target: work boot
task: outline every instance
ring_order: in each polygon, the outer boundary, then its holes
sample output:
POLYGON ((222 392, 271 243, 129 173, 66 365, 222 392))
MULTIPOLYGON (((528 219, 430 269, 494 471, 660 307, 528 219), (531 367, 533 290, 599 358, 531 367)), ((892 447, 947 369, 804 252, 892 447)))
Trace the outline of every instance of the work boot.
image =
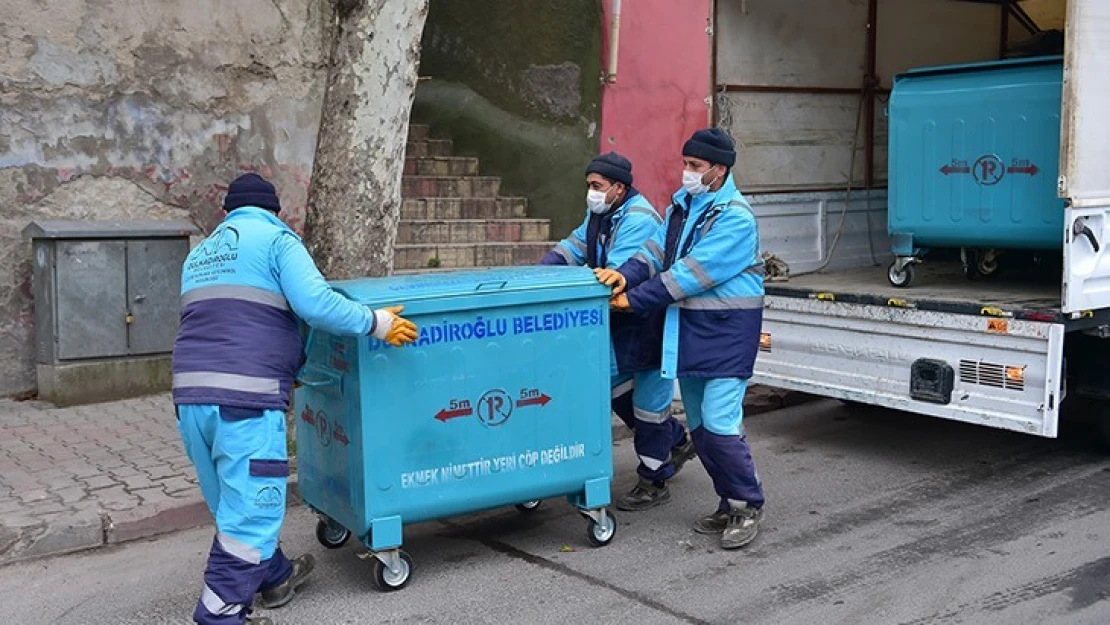
POLYGON ((664 483, 658 485, 648 480, 640 479, 636 486, 627 494, 619 498, 616 504, 617 508, 624 511, 636 511, 645 510, 669 502, 671 497, 670 491, 664 483))
POLYGON ((285 581, 269 589, 261 591, 261 598, 260 605, 267 609, 277 609, 289 603, 293 598, 296 590, 308 577, 315 565, 314 557, 310 554, 305 554, 291 561, 292 567, 292 573, 285 581))
POLYGON ((741 548, 751 543, 757 537, 762 517, 762 509, 750 508, 745 503, 738 506, 734 505, 728 513, 728 521, 721 537, 721 549, 732 550, 741 548))
POLYGON ((674 466, 674 474, 677 475, 685 463, 697 456, 693 442, 688 436, 684 436, 684 442, 672 448, 671 452, 672 462, 674 466))
POLYGON ((718 511, 695 522, 693 528, 696 533, 706 535, 718 535, 722 534, 728 525, 729 515, 728 511, 718 511))

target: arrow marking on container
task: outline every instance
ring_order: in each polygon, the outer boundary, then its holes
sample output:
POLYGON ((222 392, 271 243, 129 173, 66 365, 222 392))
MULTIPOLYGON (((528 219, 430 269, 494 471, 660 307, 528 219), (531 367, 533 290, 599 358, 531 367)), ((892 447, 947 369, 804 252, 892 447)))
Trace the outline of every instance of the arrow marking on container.
POLYGON ((349 443, 349 438, 346 436, 342 426, 337 424, 334 429, 333 438, 340 443, 346 447, 349 443))
POLYGON ((1036 165, 1032 164, 1027 166, 1011 166, 1007 168, 1007 173, 1014 174, 1027 174, 1034 177, 1040 170, 1036 165))
POLYGON ((312 409, 308 407, 306 407, 300 416, 302 420, 311 425, 316 425, 316 421, 312 409))
POLYGON ((451 419, 473 416, 473 408, 462 408, 460 409, 452 410, 442 409, 436 414, 435 419, 445 422, 451 419))
POLYGON ((545 394, 540 394, 540 395, 517 400, 517 407, 522 407, 538 405, 539 406, 546 406, 552 399, 551 397, 545 394))
POLYGON ((968 174, 972 172, 970 166, 962 166, 946 164, 940 168, 940 172, 945 175, 954 174, 968 174))

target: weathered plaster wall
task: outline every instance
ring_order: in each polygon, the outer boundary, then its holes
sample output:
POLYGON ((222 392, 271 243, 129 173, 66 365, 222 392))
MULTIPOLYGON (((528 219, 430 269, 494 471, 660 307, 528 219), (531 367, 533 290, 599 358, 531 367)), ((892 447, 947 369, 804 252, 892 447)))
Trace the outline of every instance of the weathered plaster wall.
POLYGON ((282 216, 297 228, 302 222, 322 96, 326 3, 315 0, 192 0, 183 3, 154 0, 0 0, 0 143, 0 397, 34 390, 29 245, 20 239, 20 230, 33 219, 79 219, 152 218, 190 216, 206 229, 219 219, 218 205, 227 182, 242 170, 257 170, 275 180, 286 208, 282 216))
POLYGON ((420 74, 431 79, 418 86, 412 120, 432 124, 434 134, 454 139, 457 152, 480 156, 482 171, 504 177, 503 193, 527 196, 530 216, 553 219, 556 234, 578 223, 585 209, 583 171, 589 159, 596 154, 597 123, 599 118, 601 9, 597 0, 565 0, 558 2, 520 2, 509 0, 432 0, 425 28, 420 74))

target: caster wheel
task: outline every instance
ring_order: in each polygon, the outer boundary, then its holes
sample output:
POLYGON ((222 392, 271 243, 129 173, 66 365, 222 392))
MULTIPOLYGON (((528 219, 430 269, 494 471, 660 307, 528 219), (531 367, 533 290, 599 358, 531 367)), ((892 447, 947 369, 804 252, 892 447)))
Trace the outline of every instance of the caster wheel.
POLYGON ((529 513, 534 511, 539 508, 541 504, 541 500, 534 500, 514 505, 516 506, 514 507, 519 511, 523 513, 529 513))
POLYGON ((617 522, 615 516, 610 512, 606 514, 605 523, 599 523, 593 519, 589 519, 587 530, 587 538, 590 544, 595 547, 602 547, 608 545, 612 540, 616 533, 617 527, 617 522))
POLYGON ((317 525, 316 530, 316 536, 321 545, 329 549, 337 549, 344 546, 351 536, 351 532, 345 528, 337 524, 320 520, 317 525))
POLYGON ((998 254, 993 251, 988 251, 981 254, 980 253, 976 267, 979 274, 984 277, 989 277, 995 274, 999 270, 998 259, 998 254))
POLYGON ((410 581, 414 566, 411 558, 405 551, 399 551, 400 563, 399 571, 394 574, 380 559, 373 558, 373 582, 379 590, 388 592, 403 589, 410 581))
POLYGON ((963 271, 967 279, 971 281, 979 281, 983 276, 979 268, 981 255, 975 251, 971 251, 967 253, 967 258, 963 265, 963 271))
POLYGON ((915 273, 913 264, 909 264, 900 270, 898 270, 896 264, 892 263, 888 269, 888 280, 894 286, 900 288, 906 288, 912 283, 915 273))

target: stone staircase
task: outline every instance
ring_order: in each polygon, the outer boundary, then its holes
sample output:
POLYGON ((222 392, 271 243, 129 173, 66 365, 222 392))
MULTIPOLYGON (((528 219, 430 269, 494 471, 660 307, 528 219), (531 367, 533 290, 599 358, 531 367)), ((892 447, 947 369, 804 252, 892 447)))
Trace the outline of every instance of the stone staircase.
POLYGON ((500 195, 500 178, 480 175, 478 158, 454 156, 452 141, 430 138, 428 125, 411 124, 409 130, 402 190, 403 205, 395 249, 395 273, 403 274, 433 272, 467 268, 534 264, 553 246, 550 220, 526 218, 527 199, 520 197, 504 197, 500 195))

